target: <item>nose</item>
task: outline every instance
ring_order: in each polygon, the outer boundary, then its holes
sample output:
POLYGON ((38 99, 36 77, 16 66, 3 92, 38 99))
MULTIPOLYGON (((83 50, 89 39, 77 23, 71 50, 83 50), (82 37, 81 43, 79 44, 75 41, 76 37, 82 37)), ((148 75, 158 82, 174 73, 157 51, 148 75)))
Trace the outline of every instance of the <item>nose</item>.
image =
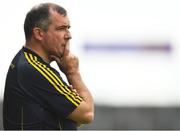
POLYGON ((71 39, 72 38, 71 34, 69 30, 67 30, 65 36, 66 39, 71 39))

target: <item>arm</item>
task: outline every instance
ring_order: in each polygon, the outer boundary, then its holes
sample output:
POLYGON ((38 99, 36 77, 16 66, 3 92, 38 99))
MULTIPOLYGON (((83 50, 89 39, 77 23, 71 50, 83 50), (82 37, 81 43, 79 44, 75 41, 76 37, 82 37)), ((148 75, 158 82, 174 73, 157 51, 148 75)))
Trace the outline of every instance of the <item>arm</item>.
POLYGON ((71 85, 73 85, 78 93, 83 99, 83 100, 79 106, 68 116, 68 118, 73 120, 79 123, 88 123, 92 122, 94 114, 94 110, 93 99, 88 89, 85 85, 83 81, 79 72, 77 72, 75 73, 66 75, 68 80, 71 85))
POLYGON ((55 56, 52 56, 55 60, 57 63, 60 69, 64 74, 65 72, 66 78, 67 76, 68 81, 82 98, 83 98, 83 100, 80 104, 67 118, 75 121, 78 123, 83 124, 92 122, 92 121, 94 117, 94 105, 92 96, 90 92, 84 83, 82 79, 81 75, 79 71, 79 63, 78 58, 73 55, 69 52, 69 44, 68 44, 65 49, 63 57, 61 59, 55 56))

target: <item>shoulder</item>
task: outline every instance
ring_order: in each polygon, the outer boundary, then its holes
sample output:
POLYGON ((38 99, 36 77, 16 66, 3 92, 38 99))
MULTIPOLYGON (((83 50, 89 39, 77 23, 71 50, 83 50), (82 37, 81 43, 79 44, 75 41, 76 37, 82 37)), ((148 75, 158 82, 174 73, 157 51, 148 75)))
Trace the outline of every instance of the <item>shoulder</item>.
POLYGON ((38 73, 34 67, 32 66, 23 53, 22 53, 18 61, 17 66, 18 76, 25 77, 31 77, 28 79, 32 79, 30 78, 34 77, 38 75, 38 73))

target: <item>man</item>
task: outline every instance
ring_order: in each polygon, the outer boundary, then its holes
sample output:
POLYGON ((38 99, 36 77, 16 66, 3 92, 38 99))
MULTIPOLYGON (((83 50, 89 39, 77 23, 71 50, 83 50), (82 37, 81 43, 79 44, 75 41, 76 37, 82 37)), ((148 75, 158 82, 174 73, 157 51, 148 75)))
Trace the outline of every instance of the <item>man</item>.
POLYGON ((94 110, 93 99, 88 89, 85 85, 82 79, 79 71, 78 60, 69 50, 69 40, 71 39, 71 35, 69 31, 70 25, 68 17, 64 8, 52 3, 43 3, 33 8, 27 13, 24 25, 24 28, 26 40, 25 46, 17 53, 11 64, 7 75, 4 95, 3 112, 3 119, 4 129, 14 129, 18 130, 35 129, 44 129, 48 130, 53 129, 77 129, 78 125, 92 122, 94 114, 94 110), (50 62, 55 61, 56 61, 61 71, 66 75, 69 85, 63 81, 59 73, 55 69, 50 66, 50 62))

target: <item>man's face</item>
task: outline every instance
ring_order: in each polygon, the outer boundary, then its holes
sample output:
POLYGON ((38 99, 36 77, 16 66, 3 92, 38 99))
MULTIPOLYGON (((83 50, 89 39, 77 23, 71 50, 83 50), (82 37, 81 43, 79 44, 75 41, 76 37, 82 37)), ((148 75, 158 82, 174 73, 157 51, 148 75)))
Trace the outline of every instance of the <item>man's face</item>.
POLYGON ((52 12, 51 17, 52 22, 49 26, 48 30, 45 34, 44 41, 45 50, 47 51, 49 56, 52 55, 59 56, 57 57, 62 57, 63 55, 66 44, 68 43, 71 38, 71 35, 69 31, 70 25, 68 17, 66 16, 61 15, 56 12, 52 12))

